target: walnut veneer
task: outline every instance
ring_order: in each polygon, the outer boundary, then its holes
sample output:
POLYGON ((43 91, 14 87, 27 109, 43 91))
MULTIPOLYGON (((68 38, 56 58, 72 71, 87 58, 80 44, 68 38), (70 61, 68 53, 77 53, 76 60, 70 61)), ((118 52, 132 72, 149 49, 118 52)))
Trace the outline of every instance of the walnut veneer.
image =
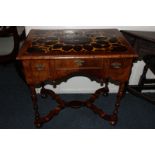
POLYGON ((117 124, 117 119, 118 109, 120 105, 120 101, 125 91, 125 87, 128 82, 131 72, 133 61, 137 56, 137 55, 119 31, 114 29, 106 29, 80 30, 75 29, 71 30, 31 30, 25 42, 20 50, 19 54, 17 59, 21 61, 26 81, 30 88, 35 114, 35 125, 39 128, 41 124, 50 120, 64 108, 69 106, 74 107, 85 106, 91 109, 101 117, 107 120, 112 124, 117 124), (44 88, 45 83, 49 83, 56 87, 56 85, 64 81, 73 76, 80 76, 85 76, 102 84, 105 84, 104 87, 98 90, 93 94, 91 95, 89 99, 84 102, 82 101, 73 101, 67 102, 63 100, 57 95, 52 91, 44 88), (112 114, 106 114, 104 111, 93 104, 96 98, 100 95, 107 95, 109 91, 108 86, 109 80, 119 85, 119 89, 116 100, 114 110, 112 114), (52 110, 45 116, 41 117, 38 111, 37 99, 35 90, 35 86, 40 84, 42 88, 40 93, 44 98, 48 95, 52 96, 56 100, 58 104, 56 108, 52 110))

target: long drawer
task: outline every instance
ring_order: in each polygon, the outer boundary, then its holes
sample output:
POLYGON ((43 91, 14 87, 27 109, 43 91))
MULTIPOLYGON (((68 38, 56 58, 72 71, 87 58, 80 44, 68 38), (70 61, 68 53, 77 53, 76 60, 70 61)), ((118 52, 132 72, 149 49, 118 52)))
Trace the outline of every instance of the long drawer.
POLYGON ((59 59, 55 60, 55 69, 58 70, 63 70, 78 69, 99 69, 103 68, 102 61, 102 59, 87 59, 81 58, 83 59, 59 59))

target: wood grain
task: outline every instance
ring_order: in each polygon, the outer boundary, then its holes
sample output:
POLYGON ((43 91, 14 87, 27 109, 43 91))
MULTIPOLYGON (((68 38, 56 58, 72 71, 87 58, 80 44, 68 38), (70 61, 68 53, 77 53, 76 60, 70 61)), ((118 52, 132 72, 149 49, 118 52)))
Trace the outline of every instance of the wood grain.
POLYGON ((119 109, 121 99, 125 92, 125 87, 128 82, 131 72, 133 62, 137 55, 130 45, 118 30, 112 30, 105 30, 39 30, 31 30, 26 40, 21 49, 17 59, 21 61, 23 65, 23 70, 27 83, 30 87, 32 99, 34 107, 35 115, 35 125, 38 127, 45 122, 49 121, 63 109, 68 106, 76 108, 81 106, 85 106, 90 109, 96 113, 101 117, 106 120, 108 120, 114 126, 117 122, 117 116, 119 109), (59 96, 52 91, 44 88, 45 83, 49 81, 54 85, 54 87, 64 81, 74 76, 80 76, 78 75, 85 76, 102 84, 105 83, 105 87, 98 90, 87 100, 85 102, 81 101, 74 101, 66 102, 62 100, 59 96), (108 86, 108 81, 113 81, 114 83, 119 85, 119 89, 115 104, 114 112, 110 115, 106 113, 95 105, 93 103, 101 94, 107 96, 109 91, 108 86), (38 84, 42 85, 41 96, 45 98, 49 95, 57 101, 58 105, 55 109, 51 110, 46 116, 40 117, 36 100, 35 85, 39 85, 38 84))

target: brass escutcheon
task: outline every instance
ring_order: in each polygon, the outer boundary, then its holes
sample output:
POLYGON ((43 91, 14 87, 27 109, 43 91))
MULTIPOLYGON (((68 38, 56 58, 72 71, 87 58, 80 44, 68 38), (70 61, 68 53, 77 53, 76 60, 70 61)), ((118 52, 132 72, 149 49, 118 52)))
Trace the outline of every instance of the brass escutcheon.
POLYGON ((111 67, 115 69, 118 69, 122 67, 122 64, 118 62, 113 62, 112 64, 111 62, 111 67))
POLYGON ((42 64, 36 64, 35 66, 38 71, 40 71, 44 70, 44 65, 42 64))
POLYGON ((81 66, 83 65, 85 61, 80 59, 77 59, 74 61, 76 65, 80 67, 81 66))

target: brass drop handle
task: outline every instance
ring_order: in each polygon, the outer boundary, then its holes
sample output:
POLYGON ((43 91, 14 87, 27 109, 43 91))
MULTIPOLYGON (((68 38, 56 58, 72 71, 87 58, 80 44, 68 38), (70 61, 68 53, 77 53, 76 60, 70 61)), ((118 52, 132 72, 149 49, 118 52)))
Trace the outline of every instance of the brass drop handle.
POLYGON ((80 67, 81 66, 83 65, 85 61, 80 59, 77 59, 74 61, 76 65, 80 67))
POLYGON ((44 70, 44 65, 42 64, 36 64, 35 66, 38 71, 40 71, 44 70))
POLYGON ((112 64, 111 62, 111 67, 115 69, 118 69, 122 67, 122 63, 118 62, 113 62, 112 64))

